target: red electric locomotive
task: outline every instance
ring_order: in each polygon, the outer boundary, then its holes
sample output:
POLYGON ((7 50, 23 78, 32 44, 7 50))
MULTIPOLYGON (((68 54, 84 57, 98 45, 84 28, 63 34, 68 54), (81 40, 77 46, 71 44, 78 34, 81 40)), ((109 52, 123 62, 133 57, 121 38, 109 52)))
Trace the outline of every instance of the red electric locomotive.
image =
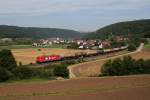
POLYGON ((61 60, 61 56, 59 55, 51 55, 49 56, 39 56, 36 58, 36 62, 39 63, 43 63, 48 62, 57 61, 61 60))

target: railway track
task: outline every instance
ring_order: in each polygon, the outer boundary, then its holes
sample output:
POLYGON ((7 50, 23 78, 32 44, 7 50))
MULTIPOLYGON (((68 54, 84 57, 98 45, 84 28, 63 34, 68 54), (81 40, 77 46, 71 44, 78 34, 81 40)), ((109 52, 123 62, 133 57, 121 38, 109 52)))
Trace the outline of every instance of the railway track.
MULTIPOLYGON (((143 47, 144 47, 144 43, 141 43, 139 47, 138 47, 136 51, 132 52, 121 53, 121 54, 116 55, 107 57, 100 59, 92 60, 95 61, 97 60, 102 61, 103 60, 104 61, 115 58, 124 56, 129 55, 135 54, 142 51, 143 47)), ((69 77, 72 78, 76 78, 77 77, 74 72, 73 69, 78 67, 78 65, 71 65, 73 66, 69 66, 69 77)), ((80 65, 80 64, 79 63, 79 65, 80 65)), ((80 68, 81 68, 81 67, 80 66, 80 68)), ((87 77, 88 77, 88 76, 87 75, 87 77)))
POLYGON ((60 61, 51 62, 36 64, 38 63, 35 64, 25 65, 25 67, 36 68, 46 67, 51 65, 63 63, 63 62, 68 61, 68 62, 71 61, 76 61, 83 60, 84 62, 93 61, 101 58, 105 56, 105 57, 109 57, 114 56, 117 54, 122 53, 120 54, 125 53, 127 52, 126 48, 125 50, 118 51, 104 54, 98 54, 93 56, 89 56, 81 57, 83 56, 79 57, 67 59, 64 59, 60 61))

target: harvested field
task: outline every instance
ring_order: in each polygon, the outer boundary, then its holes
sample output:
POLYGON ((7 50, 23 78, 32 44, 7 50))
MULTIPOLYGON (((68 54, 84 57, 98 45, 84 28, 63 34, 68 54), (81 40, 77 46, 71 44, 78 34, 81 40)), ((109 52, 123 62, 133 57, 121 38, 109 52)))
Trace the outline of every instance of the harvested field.
POLYGON ((70 80, 54 81, 45 82, 41 83, 25 83, 9 84, 11 83, 5 84, 0 84, 0 100, 83 100, 83 98, 86 100, 101 100, 99 99, 106 100, 150 100, 150 94, 149 96, 150 90, 150 75, 140 75, 138 76, 131 76, 117 77, 113 77, 93 78, 86 78, 70 80))
POLYGON ((146 59, 150 59, 150 49, 144 49, 143 51, 135 54, 130 55, 135 59, 142 59, 140 58, 146 59))
POLYGON ((75 55, 75 53, 84 52, 86 52, 91 53, 96 51, 92 50, 78 50, 66 49, 50 48, 40 48, 40 50, 37 48, 33 48, 31 49, 12 49, 12 52, 14 56, 15 57, 17 62, 22 62, 23 66, 24 65, 32 63, 36 63, 35 62, 37 56, 46 55, 50 55, 54 54, 58 55, 65 56, 75 55))
MULTIPOLYGON (((127 54, 123 54, 125 55, 110 57, 106 57, 105 59, 95 60, 97 61, 92 61, 88 62, 75 65, 72 66, 72 73, 77 77, 84 77, 91 76, 95 76, 99 75, 101 70, 101 66, 109 59, 113 59, 115 58, 122 57, 127 54)), ((130 55, 135 59, 139 59, 141 58, 146 59, 150 59, 150 51, 149 49, 145 49, 139 52, 128 54, 130 55)), ((72 75, 71 77, 73 78, 72 75)))

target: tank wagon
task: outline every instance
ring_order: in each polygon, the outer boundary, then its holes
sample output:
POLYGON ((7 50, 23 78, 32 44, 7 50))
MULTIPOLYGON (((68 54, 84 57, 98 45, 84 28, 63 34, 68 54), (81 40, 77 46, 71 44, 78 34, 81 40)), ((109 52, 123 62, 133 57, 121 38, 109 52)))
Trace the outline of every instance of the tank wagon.
POLYGON ((43 55, 44 56, 39 56, 36 58, 36 62, 39 63, 53 62, 63 60, 78 59, 80 57, 84 57, 82 58, 86 57, 95 56, 111 53, 121 51, 127 49, 128 46, 122 46, 124 47, 109 49, 98 50, 96 51, 91 53, 87 52, 88 53, 83 52, 79 52, 72 55, 65 56, 57 55, 53 55, 45 56, 43 55))

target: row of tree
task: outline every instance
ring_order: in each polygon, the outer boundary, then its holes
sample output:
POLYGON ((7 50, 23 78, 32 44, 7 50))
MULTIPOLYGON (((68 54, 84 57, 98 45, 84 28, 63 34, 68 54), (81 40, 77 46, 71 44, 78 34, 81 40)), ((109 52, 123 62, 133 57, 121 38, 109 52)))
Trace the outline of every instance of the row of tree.
POLYGON ((140 74, 150 74, 150 60, 145 60, 141 59, 137 60, 134 59, 130 56, 124 56, 123 59, 117 58, 113 60, 109 60, 103 65, 102 70, 102 76, 120 76, 125 75, 140 74))

